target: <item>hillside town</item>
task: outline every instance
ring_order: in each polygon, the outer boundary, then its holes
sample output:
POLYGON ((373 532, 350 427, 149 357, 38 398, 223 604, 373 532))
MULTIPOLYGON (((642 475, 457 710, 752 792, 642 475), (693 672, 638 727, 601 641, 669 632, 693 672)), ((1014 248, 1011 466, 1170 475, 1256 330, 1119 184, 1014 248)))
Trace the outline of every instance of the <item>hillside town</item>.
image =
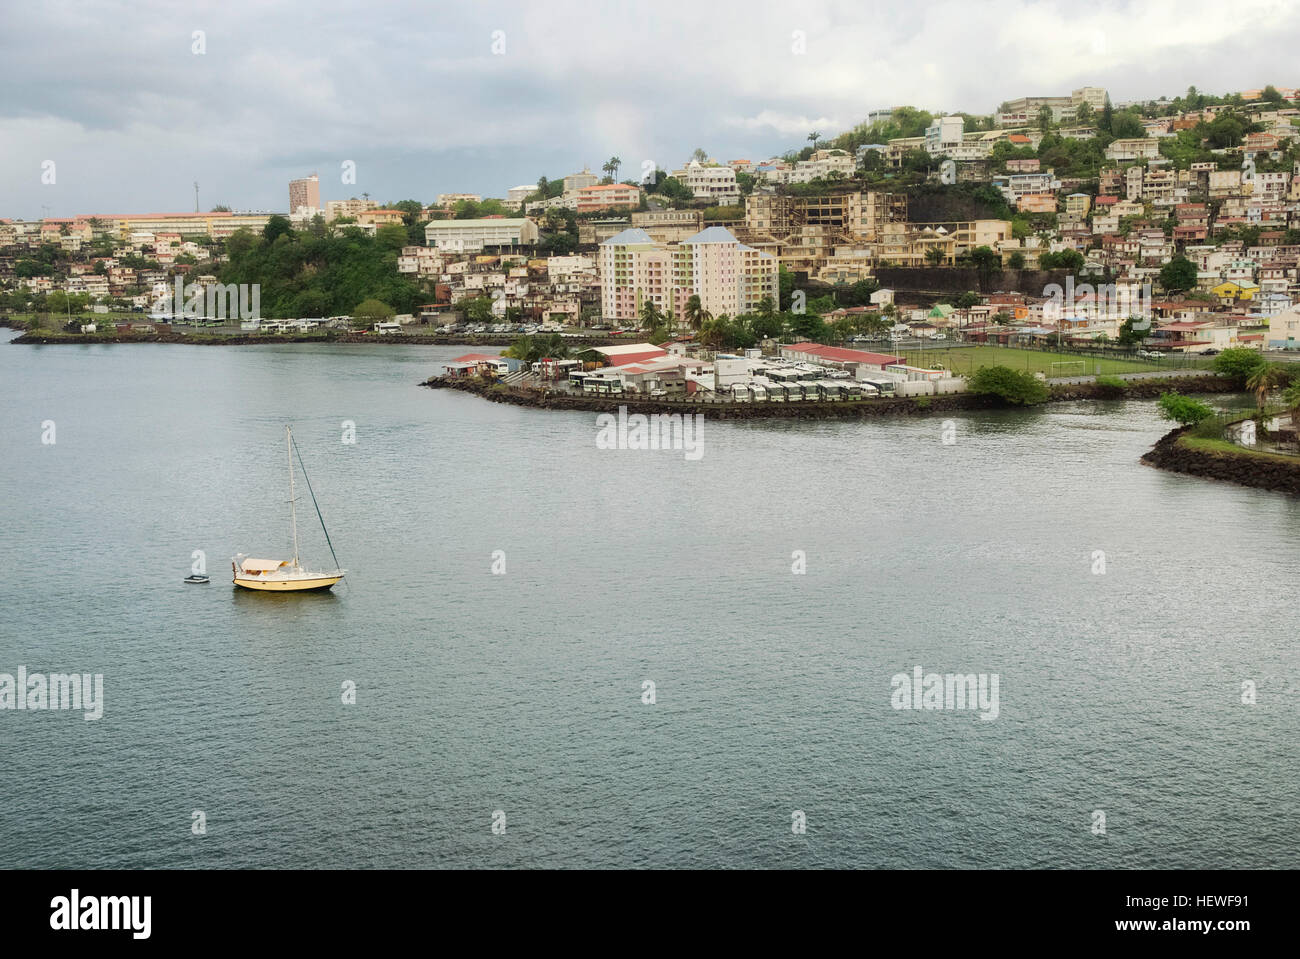
POLYGON ((842 346, 869 338, 950 339, 976 343, 1140 346, 1168 352, 1211 353, 1228 348, 1287 349, 1299 346, 1295 303, 1300 300, 1300 105, 1296 89, 1272 86, 1221 97, 1199 95, 1115 105, 1100 86, 1006 101, 986 116, 931 114, 908 106, 872 111, 863 125, 824 143, 814 130, 806 148, 763 160, 717 160, 701 149, 669 171, 647 160, 632 179, 618 179, 622 161, 506 189, 498 199, 467 191, 383 205, 366 195, 323 201, 316 173, 289 183, 287 212, 95 214, 0 220, 0 308, 15 314, 63 316, 128 316, 127 329, 225 321, 235 310, 183 312, 175 299, 250 282, 261 290, 261 314, 241 316, 241 330, 290 333, 331 326, 395 333, 416 325, 462 336, 591 330, 620 335, 652 331, 659 342, 683 334, 722 351, 803 339, 842 346), (381 289, 328 288, 280 294, 256 256, 282 235, 319 242, 352 238, 382 268, 381 289))

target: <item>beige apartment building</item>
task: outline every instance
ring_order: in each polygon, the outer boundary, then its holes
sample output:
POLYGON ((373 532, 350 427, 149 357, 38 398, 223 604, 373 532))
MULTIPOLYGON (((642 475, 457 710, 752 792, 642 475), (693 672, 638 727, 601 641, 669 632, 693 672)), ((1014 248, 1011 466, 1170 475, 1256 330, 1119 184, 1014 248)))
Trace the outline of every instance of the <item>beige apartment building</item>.
POLYGON ((631 213, 631 226, 645 231, 655 242, 662 243, 681 242, 703 230, 703 212, 699 210, 683 209, 665 209, 631 213))
POLYGON ((475 251, 490 247, 529 245, 537 243, 539 236, 538 226, 532 220, 525 218, 483 218, 471 219, 431 221, 425 226, 426 244, 441 250, 464 251, 475 251))
POLYGON ((906 195, 869 191, 842 191, 821 196, 803 197, 764 192, 751 194, 747 199, 745 220, 741 231, 746 243, 775 255, 786 268, 816 273, 822 269, 838 247, 861 248, 878 242, 886 224, 905 222, 907 217, 906 195))
POLYGON ((374 200, 352 198, 342 201, 327 201, 325 208, 325 217, 328 223, 340 217, 348 217, 355 218, 359 213, 378 208, 379 204, 374 200))
POLYGON ((995 250, 1012 238, 1012 226, 1009 220, 976 220, 938 223, 886 223, 876 248, 879 262, 897 266, 919 267, 932 265, 928 251, 939 250, 940 264, 953 265, 957 257, 978 247, 985 246, 995 250))
POLYGON ((88 215, 76 218, 88 224, 94 221, 100 224, 96 232, 102 235, 111 235, 124 244, 129 244, 134 233, 147 233, 153 235, 170 233, 182 236, 207 236, 215 238, 226 238, 242 228, 258 232, 265 228, 272 214, 268 213, 242 213, 212 212, 208 213, 165 213, 122 215, 88 215))
POLYGON ((1029 96, 1007 101, 1004 109, 995 113, 995 121, 998 126, 1016 126, 1036 123, 1042 108, 1047 106, 1052 112, 1053 122, 1072 121, 1077 117, 1079 106, 1085 104, 1095 112, 1103 110, 1108 95, 1105 88, 1087 86, 1073 90, 1069 96, 1029 96))

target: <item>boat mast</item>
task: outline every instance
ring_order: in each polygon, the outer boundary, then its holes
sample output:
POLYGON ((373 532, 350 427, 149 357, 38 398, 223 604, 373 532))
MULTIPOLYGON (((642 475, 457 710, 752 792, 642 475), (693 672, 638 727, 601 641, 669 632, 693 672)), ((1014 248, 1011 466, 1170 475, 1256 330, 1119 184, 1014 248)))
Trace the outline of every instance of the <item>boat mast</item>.
POLYGON ((286 425, 286 435, 290 488, 291 521, 293 536, 293 564, 296 569, 299 564, 299 552, 298 535, 296 523, 296 507, 292 450, 291 428, 286 425))

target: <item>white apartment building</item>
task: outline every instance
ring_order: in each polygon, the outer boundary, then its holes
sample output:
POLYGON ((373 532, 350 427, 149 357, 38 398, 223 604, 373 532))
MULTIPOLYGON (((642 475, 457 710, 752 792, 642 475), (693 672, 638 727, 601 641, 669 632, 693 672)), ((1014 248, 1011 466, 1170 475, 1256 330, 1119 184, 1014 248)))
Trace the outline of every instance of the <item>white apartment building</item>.
POLYGON ((740 202, 740 189, 736 179, 736 172, 731 166, 704 165, 693 159, 682 169, 673 172, 673 176, 691 190, 695 199, 706 199, 718 205, 734 205, 740 202))
POLYGON ((948 156, 959 151, 963 142, 964 119, 959 116, 937 117, 925 131, 925 149, 932 156, 948 156))
POLYGON ((519 207, 531 195, 537 191, 536 185, 528 184, 525 184, 513 187, 508 190, 506 200, 508 204, 514 207, 519 207))
POLYGON ((808 160, 798 161, 791 167, 783 166, 768 170, 765 174, 765 179, 770 182, 789 184, 809 183, 816 179, 826 179, 833 173, 838 173, 847 178, 854 174, 856 167, 856 158, 846 151, 835 149, 825 149, 814 152, 808 160))
POLYGON ((538 226, 528 218, 483 218, 473 219, 431 221, 425 226, 426 244, 439 250, 474 251, 490 247, 511 246, 535 244, 539 238, 538 226))
POLYGON ((1052 193, 1060 187, 1060 183, 1051 172, 1042 172, 1038 173, 1016 174, 993 179, 993 185, 1000 190, 1009 202, 1015 206, 1023 196, 1052 193))
POLYGON ((1105 154, 1107 160, 1122 162, 1159 158, 1159 141, 1155 138, 1126 138, 1114 140, 1106 149, 1105 154))

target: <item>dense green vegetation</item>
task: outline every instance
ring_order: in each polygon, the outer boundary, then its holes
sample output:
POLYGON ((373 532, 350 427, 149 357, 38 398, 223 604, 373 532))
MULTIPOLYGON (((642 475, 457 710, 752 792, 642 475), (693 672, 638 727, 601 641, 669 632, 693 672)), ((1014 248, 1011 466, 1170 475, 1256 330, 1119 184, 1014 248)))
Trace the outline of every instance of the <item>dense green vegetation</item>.
POLYGON ((1033 405, 1046 402, 1050 394, 1047 385, 1031 373, 1004 366, 986 366, 975 371, 968 379, 968 389, 972 394, 995 397, 1010 405, 1033 405))
POLYGON ((1109 375, 1097 376, 1094 382, 1100 394, 1107 398, 1119 398, 1123 396, 1126 389, 1125 381, 1116 376, 1109 375))
POLYGON ((241 230, 226 242, 230 260, 220 272, 221 283, 260 284, 261 315, 268 318, 321 317, 354 313, 364 301, 374 298, 398 313, 411 313, 431 295, 397 271, 396 259, 409 240, 406 228, 394 225, 380 227, 373 238, 355 228, 344 228, 333 236, 292 230, 284 219, 274 216, 261 235, 241 230))
POLYGON ((1214 415, 1213 409, 1208 405, 1175 392, 1161 394, 1158 400, 1161 418, 1175 421, 1184 426, 1196 424, 1214 415))
POLYGON ((1234 380, 1243 387, 1251 375, 1266 364, 1264 357, 1256 350, 1244 347, 1237 347, 1224 350, 1214 358, 1212 367, 1216 373, 1234 380))

